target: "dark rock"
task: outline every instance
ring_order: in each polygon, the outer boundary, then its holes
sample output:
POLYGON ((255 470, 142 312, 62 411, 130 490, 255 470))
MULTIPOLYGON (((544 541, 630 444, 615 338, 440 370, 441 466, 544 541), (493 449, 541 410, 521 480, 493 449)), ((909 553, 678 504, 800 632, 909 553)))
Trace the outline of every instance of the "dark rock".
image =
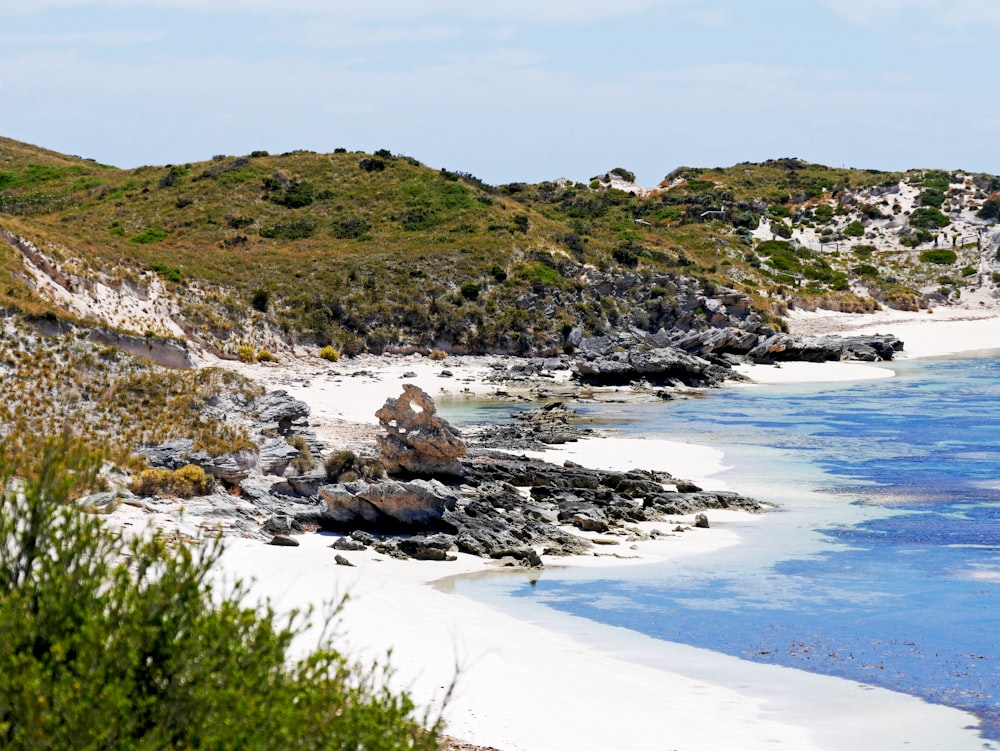
POLYGON ((417 536, 398 540, 396 545, 399 550, 412 558, 420 560, 437 560, 441 561, 456 560, 455 556, 449 554, 456 544, 454 536, 440 534, 429 537, 417 536))
POLYGON ((372 545, 375 541, 375 536, 365 530, 355 530, 350 533, 350 538, 367 546, 372 545))
POLYGON ((347 558, 337 553, 334 558, 336 564, 342 566, 350 567, 354 567, 354 564, 350 562, 347 558))
POLYGON ((338 550, 347 551, 361 551, 365 550, 367 546, 365 543, 346 537, 340 537, 328 547, 338 550))
POLYGON ((748 355, 755 362, 767 364, 782 361, 797 361, 820 362, 846 360, 880 361, 891 361, 896 353, 903 349, 903 342, 892 335, 849 336, 825 336, 799 339, 785 334, 778 333, 761 341, 748 355))
POLYGON ((293 538, 283 535, 275 535, 268 544, 275 546, 296 547, 300 545, 299 541, 293 538))
POLYGON ((726 368, 714 365, 709 361, 672 346, 651 348, 634 348, 627 351, 614 351, 607 354, 595 353, 592 349, 581 353, 573 362, 574 373, 578 380, 593 385, 625 385, 641 379, 657 385, 680 384, 693 387, 698 386, 715 385, 731 375, 726 368))
POLYGON ((695 518, 694 527, 706 529, 710 527, 708 517, 703 513, 698 513, 695 518))
POLYGON ((599 517, 595 512, 580 512, 574 514, 571 518, 571 522, 574 526, 583 531, 603 533, 608 531, 609 526, 606 520, 599 517))
POLYGON ((286 514, 279 514, 271 517, 266 521, 262 527, 262 531, 275 535, 302 534, 304 530, 300 522, 293 516, 286 514))

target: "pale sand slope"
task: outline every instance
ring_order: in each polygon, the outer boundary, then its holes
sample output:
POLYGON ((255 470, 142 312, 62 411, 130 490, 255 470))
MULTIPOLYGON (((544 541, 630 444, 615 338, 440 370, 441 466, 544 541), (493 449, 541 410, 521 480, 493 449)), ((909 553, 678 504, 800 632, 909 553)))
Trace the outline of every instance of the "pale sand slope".
MULTIPOLYGON (((255 580, 254 590, 280 610, 321 605, 349 592, 351 598, 339 621, 340 640, 359 655, 377 658, 391 649, 397 684, 408 687, 422 707, 435 706, 458 670, 458 689, 445 711, 450 735, 511 751, 763 749, 972 749, 994 748, 969 728, 978 722, 971 715, 906 696, 839 679, 745 661, 635 636, 565 616, 556 631, 427 584, 442 577, 484 570, 484 561, 464 556, 454 563, 395 561, 368 551, 346 554, 357 568, 335 566, 327 535, 307 535, 296 549, 270 547, 244 539, 230 542, 224 571, 255 580)), ((491 394, 497 387, 482 383, 489 359, 438 363, 414 358, 372 358, 363 364, 374 375, 331 375, 330 370, 358 370, 358 364, 329 366, 302 361, 291 368, 253 368, 249 373, 273 387, 283 387, 311 405, 321 436, 339 442, 361 422, 374 423, 373 414, 387 396, 398 396, 403 382, 416 382, 431 394, 491 394), (455 373, 453 379, 439 376, 444 367, 455 373)), ((661 469, 710 487, 724 487, 722 455, 713 449, 669 441, 604 438, 583 441, 546 453, 551 462, 569 459, 592 467, 661 469)), ((896 334, 906 341, 908 353, 924 356, 981 348, 984 340, 1000 330, 997 320, 959 321, 921 314, 911 321, 892 315, 862 327, 896 334)), ((693 531, 636 545, 597 546, 603 557, 575 559, 573 565, 633 563, 709 552, 740 541, 728 524, 752 517, 711 512, 713 529, 693 531)), ((797 376, 822 381, 846 377, 840 363, 829 363, 797 376)), ((833 330, 864 320, 859 315, 821 321, 833 330)), ((850 377, 879 368, 861 365, 850 377)), ((834 317, 813 314, 812 322, 834 317)))

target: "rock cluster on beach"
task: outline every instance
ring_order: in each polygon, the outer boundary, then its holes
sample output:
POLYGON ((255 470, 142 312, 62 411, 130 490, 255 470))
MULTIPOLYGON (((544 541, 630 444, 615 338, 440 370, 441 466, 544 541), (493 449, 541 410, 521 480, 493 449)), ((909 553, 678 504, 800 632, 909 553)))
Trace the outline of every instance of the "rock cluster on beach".
MULTIPOLYGON (((288 439, 316 443, 307 421, 309 406, 283 392, 268 392, 246 408, 259 448, 214 458, 193 449, 191 440, 179 440, 148 447, 141 452, 152 466, 172 469, 195 463, 220 481, 219 491, 184 501, 186 511, 232 535, 252 536, 276 545, 295 546, 295 535, 317 527, 342 534, 350 547, 369 546, 386 555, 446 561, 457 552, 533 566, 541 565, 541 556, 588 553, 594 533, 632 541, 649 537, 636 524, 716 508, 764 511, 765 505, 732 492, 708 492, 663 473, 643 471, 616 472, 588 469, 570 464, 562 466, 489 447, 531 444, 543 435, 555 442, 575 440, 570 411, 560 402, 524 414, 516 427, 485 427, 476 434, 477 445, 469 448, 456 429, 438 416, 432 399, 417 387, 407 383, 400 398, 390 398, 377 413, 387 432, 379 441, 380 459, 389 476, 354 477, 352 472, 334 482, 318 464, 308 469, 296 463, 301 453, 288 439)), ((117 499, 152 510, 165 502, 158 498, 137 498, 121 490, 117 499)), ((85 499, 92 506, 112 502, 114 493, 85 499)))
POLYGON ((516 362, 497 375, 500 380, 516 380, 542 376, 557 371, 571 371, 574 382, 594 386, 642 385, 672 388, 701 388, 718 386, 728 380, 742 380, 733 366, 741 363, 768 364, 791 361, 828 362, 851 360, 871 362, 892 360, 903 348, 903 342, 891 334, 839 336, 797 337, 775 331, 767 326, 756 326, 751 330, 730 326, 695 330, 660 330, 654 334, 635 330, 621 331, 598 337, 575 337, 574 354, 545 358, 533 358, 516 362))

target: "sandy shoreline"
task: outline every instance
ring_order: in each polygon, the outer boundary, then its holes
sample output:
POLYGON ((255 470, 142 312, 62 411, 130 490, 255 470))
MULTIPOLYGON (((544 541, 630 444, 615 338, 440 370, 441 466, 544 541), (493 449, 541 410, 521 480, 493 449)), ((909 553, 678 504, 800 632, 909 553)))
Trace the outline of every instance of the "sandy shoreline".
MULTIPOLYGON (((368 551, 345 554, 356 567, 335 566, 327 535, 307 535, 300 548, 277 548, 246 540, 232 540, 224 559, 226 572, 255 581, 254 590, 279 610, 308 607, 351 595, 339 621, 340 642, 366 658, 390 655, 398 684, 409 688, 422 706, 436 707, 458 669, 458 687, 445 712, 449 735, 508 751, 642 749, 782 748, 803 750, 863 748, 956 749, 989 747, 968 727, 977 724, 972 715, 849 681, 756 664, 607 629, 566 617, 556 630, 430 585, 435 580, 484 570, 486 562, 463 554, 453 563, 394 560, 368 551)), ((369 441, 375 430, 374 412, 388 396, 398 396, 404 382, 415 383, 433 396, 483 398, 505 390, 489 380, 493 358, 449 358, 443 362, 413 357, 363 358, 347 363, 302 362, 294 366, 246 366, 248 375, 308 402, 319 437, 336 447, 369 441)), ((869 316, 796 312, 790 321, 792 333, 893 333, 904 340, 908 357, 925 357, 1000 347, 1000 319, 983 312, 885 313, 869 316)), ((550 461, 572 460, 597 469, 660 469, 691 479, 707 488, 725 489, 725 458, 718 450, 681 442, 603 437, 567 444, 544 455, 550 461)), ((647 562, 708 553, 740 542, 738 527, 754 517, 748 514, 711 512, 712 527, 645 542, 595 546, 600 556, 552 561, 561 565, 604 565, 647 562)), ((893 375, 890 364, 825 363, 808 367, 788 362, 781 367, 755 366, 742 370, 758 383, 852 380, 893 375)))

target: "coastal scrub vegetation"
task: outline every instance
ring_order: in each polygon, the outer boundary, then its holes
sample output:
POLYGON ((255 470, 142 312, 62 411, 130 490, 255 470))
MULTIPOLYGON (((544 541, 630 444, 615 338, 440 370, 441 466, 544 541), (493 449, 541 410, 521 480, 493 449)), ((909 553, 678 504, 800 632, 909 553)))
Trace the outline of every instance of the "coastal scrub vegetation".
MULTIPOLYGON (((636 194, 611 187, 610 177, 633 180, 633 172, 619 166, 586 184, 567 180, 490 185, 466 172, 428 168, 415 159, 383 149, 373 154, 338 149, 329 154, 301 151, 216 157, 207 162, 120 170, 0 138, 0 225, 67 264, 81 280, 136 279, 151 268, 170 285, 183 326, 228 353, 238 345, 273 351, 280 346, 332 347, 345 356, 396 349, 464 353, 558 353, 565 345, 564 326, 597 337, 624 325, 647 326, 644 306, 653 285, 727 287, 745 295, 765 317, 795 304, 855 308, 859 293, 889 304, 928 301, 935 274, 919 257, 929 244, 946 241, 960 199, 985 222, 994 219, 1000 182, 988 176, 918 170, 902 173, 832 168, 787 158, 715 168, 679 167, 654 189, 636 194), (858 275, 844 250, 865 243, 880 251, 866 262, 881 273, 858 275), (768 255, 755 247, 772 239, 790 243, 795 251, 768 255)), ((65 314, 25 285, 17 254, 0 244, 0 304, 22 312, 65 314)), ((669 325, 671 316, 660 315, 647 325, 669 325)), ((711 325, 696 313, 692 325, 711 325)), ((972 266, 972 252, 957 251, 972 266)))
POLYGON ((408 694, 387 689, 388 667, 353 661, 325 637, 306 656, 292 656, 292 641, 304 634, 310 613, 280 617, 266 605, 250 606, 250 593, 244 584, 220 584, 214 573, 223 551, 217 540, 194 544, 155 533, 130 537, 114 531, 73 503, 75 497, 94 487, 101 458, 76 443, 60 440, 0 443, 0 746, 6 749, 148 749, 179 748, 222 749, 350 749, 430 751, 438 747, 439 723, 418 715, 408 694))
POLYGON ((71 336, 42 337, 26 325, 0 325, 0 431, 0 436, 66 434, 103 453, 120 466, 141 469, 133 452, 140 447, 179 438, 194 438, 195 448, 216 457, 252 445, 243 425, 226 423, 225 415, 216 414, 209 408, 220 393, 246 404, 261 393, 260 387, 230 371, 209 368, 185 370, 162 367, 110 347, 71 336))

